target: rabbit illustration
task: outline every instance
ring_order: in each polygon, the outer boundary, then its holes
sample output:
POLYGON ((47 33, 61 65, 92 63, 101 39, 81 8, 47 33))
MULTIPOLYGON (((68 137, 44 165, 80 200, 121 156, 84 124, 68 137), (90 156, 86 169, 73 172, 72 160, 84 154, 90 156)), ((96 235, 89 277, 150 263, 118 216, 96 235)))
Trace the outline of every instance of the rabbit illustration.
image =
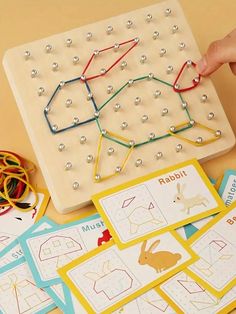
POLYGON ((173 202, 177 203, 181 203, 185 206, 184 207, 182 210, 182 211, 186 211, 187 214, 189 214, 191 208, 197 206, 202 205, 205 207, 207 206, 206 203, 210 202, 204 197, 199 194, 195 195, 194 197, 186 198, 183 194, 183 192, 185 188, 185 184, 181 185, 183 186, 181 187, 180 183, 177 183, 177 191, 178 193, 174 196, 174 200, 173 202))
POLYGON ((146 264, 155 269, 157 273, 164 271, 176 265, 179 259, 180 260, 182 258, 181 254, 177 253, 172 253, 168 251, 160 251, 153 253, 153 250, 159 245, 160 241, 161 240, 157 240, 152 243, 148 250, 145 251, 147 242, 146 240, 142 243, 140 255, 139 257, 139 261, 138 261, 140 265, 144 265, 146 264))

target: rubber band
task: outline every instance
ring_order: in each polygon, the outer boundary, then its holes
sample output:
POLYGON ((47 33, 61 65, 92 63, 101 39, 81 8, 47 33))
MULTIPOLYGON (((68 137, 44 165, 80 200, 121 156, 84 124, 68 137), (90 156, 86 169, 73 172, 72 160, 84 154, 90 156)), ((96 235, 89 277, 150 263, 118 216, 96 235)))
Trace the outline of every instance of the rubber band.
POLYGON ((14 208, 20 211, 25 212, 32 210, 37 205, 38 201, 38 196, 35 190, 29 181, 29 174, 36 170, 35 165, 30 161, 12 152, 8 151, 0 151, 0 216, 4 215, 14 208), (34 203, 27 207, 23 206, 23 202, 27 197, 31 190, 34 195, 34 203))

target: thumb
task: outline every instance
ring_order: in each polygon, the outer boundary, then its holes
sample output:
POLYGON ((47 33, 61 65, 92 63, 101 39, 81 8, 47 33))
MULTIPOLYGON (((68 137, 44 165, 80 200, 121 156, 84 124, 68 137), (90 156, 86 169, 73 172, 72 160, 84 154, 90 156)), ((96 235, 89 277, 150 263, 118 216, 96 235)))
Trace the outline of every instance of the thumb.
POLYGON ((205 76, 209 75, 218 69, 221 65, 225 63, 229 63, 232 71, 235 75, 236 74, 235 70, 236 54, 236 35, 234 30, 234 34, 230 34, 223 39, 211 43, 206 53, 201 60, 198 61, 197 64, 196 68, 199 74, 205 76))

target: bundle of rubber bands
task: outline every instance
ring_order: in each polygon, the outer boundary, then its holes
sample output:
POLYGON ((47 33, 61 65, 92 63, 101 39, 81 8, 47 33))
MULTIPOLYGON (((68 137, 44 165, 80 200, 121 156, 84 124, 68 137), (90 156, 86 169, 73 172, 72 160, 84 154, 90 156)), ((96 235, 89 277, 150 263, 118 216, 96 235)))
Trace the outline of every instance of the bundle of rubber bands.
POLYGON ((29 181, 29 175, 36 169, 33 163, 25 159, 14 153, 7 151, 0 151, 0 216, 5 214, 14 208, 20 211, 24 211, 25 212, 34 209, 38 202, 38 196, 35 190, 29 181), (30 190, 34 195, 34 200, 33 205, 23 201, 29 196, 30 190))

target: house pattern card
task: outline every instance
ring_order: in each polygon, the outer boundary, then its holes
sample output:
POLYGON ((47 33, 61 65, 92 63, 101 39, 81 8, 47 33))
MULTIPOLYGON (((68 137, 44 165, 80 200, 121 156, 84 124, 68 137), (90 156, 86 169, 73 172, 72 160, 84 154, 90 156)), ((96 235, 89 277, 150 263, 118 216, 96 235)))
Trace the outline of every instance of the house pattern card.
MULTIPOLYGON (((19 243, 19 241, 20 237, 24 235, 24 233, 23 234, 14 240, 7 246, 5 248, 0 254, 0 268, 24 256, 23 252, 19 243)), ((24 232, 30 233, 35 233, 44 230, 49 229, 56 226, 57 224, 51 220, 46 216, 43 216, 37 223, 33 225, 26 231, 24 232)))
POLYGON ((37 287, 34 281, 30 272, 27 264, 24 258, 20 258, 20 259, 8 265, 0 270, 0 313, 7 314, 37 314, 42 312, 46 313, 56 307, 52 300, 44 290, 37 287))
POLYGON ((192 160, 180 164, 132 181, 100 193, 92 197, 92 199, 97 209, 111 233, 116 244, 121 248, 127 247, 151 237, 179 227, 202 218, 207 217, 224 209, 225 207, 221 199, 200 166, 196 160, 192 160))
POLYGON ((217 297, 221 297, 236 284, 236 207, 236 203, 234 203, 226 210, 218 215, 200 230, 191 237, 189 241, 191 245, 191 247, 200 258, 200 259, 188 267, 187 274, 192 277, 204 287, 217 297))
POLYGON ((111 241, 75 260, 58 270, 59 273, 63 280, 89 313, 110 313, 125 304, 131 301, 174 274, 193 262, 197 257, 177 234, 168 232, 141 243, 139 243, 131 247, 121 250, 111 241))
POLYGON ((62 283, 56 270, 59 268, 70 262, 72 260, 83 255, 90 250, 98 246, 98 240, 102 237, 103 232, 106 228, 99 215, 94 215, 65 225, 58 226, 51 229, 42 231, 35 234, 27 234, 20 238, 20 243, 26 259, 31 269, 35 281, 39 287, 45 287, 59 283, 62 283))
POLYGON ((158 291, 169 304, 171 304, 175 311, 180 314, 190 313, 193 314, 215 314, 221 312, 227 313, 231 311, 236 305, 236 287, 234 287, 225 294, 222 298, 218 298, 213 295, 194 280, 190 277, 183 271, 182 271, 169 279, 158 287, 158 291))
MULTIPOLYGON (((9 246, 16 238, 22 234, 31 226, 42 217, 46 209, 49 199, 49 193, 45 190, 41 190, 43 191, 38 192, 38 198, 39 200, 37 206, 31 211, 26 212, 22 212, 14 208, 7 213, 1 217, 0 240, 0 257, 5 254, 9 250, 9 246)), ((30 192, 27 198, 24 202, 31 204, 34 200, 34 196, 32 192, 30 192)))

